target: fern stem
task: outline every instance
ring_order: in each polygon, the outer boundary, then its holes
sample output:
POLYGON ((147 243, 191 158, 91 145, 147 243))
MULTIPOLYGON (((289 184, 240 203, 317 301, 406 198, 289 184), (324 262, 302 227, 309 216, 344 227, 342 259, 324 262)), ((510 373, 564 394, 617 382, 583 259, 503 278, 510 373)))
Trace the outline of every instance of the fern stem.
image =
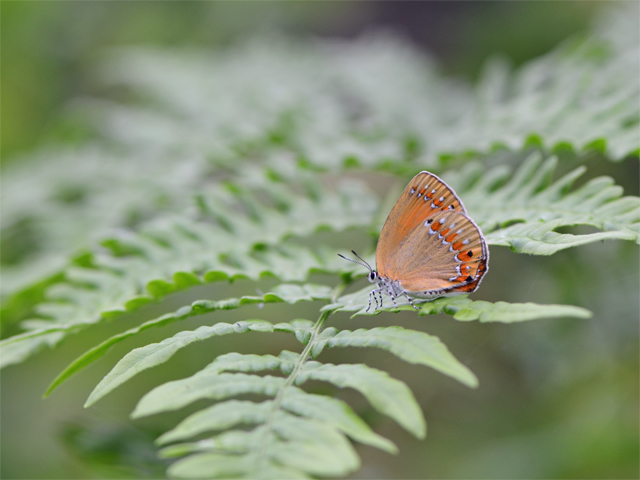
MULTIPOLYGON (((322 330, 323 326, 325 322, 332 312, 328 311, 322 313, 315 324, 310 337, 303 351, 300 355, 293 369, 282 386, 279 390, 274 400, 273 405, 266 423, 264 432, 258 454, 258 457, 254 465, 254 470, 251 476, 258 479, 267 455, 266 451, 273 428, 273 424, 277 413, 281 408, 282 402, 287 388, 293 385, 300 370, 309 357, 315 341, 322 330)), ((332 298, 337 298, 342 290, 348 285, 342 284, 336 287, 335 292, 332 298), (344 285, 342 289, 338 290, 341 285, 344 285)))

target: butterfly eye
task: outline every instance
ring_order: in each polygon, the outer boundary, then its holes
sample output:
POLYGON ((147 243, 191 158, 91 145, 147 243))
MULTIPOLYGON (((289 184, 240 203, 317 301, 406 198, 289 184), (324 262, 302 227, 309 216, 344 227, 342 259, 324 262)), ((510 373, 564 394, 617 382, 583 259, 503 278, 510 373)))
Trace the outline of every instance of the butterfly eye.
POLYGON ((368 276, 368 278, 370 282, 374 282, 375 281, 377 276, 376 272, 373 271, 372 270, 368 276))

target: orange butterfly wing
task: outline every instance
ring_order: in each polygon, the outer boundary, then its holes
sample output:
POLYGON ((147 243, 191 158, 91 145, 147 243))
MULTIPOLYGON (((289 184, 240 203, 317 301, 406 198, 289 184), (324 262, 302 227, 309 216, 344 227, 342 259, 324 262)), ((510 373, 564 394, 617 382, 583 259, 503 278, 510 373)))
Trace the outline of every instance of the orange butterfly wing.
POLYGON ((391 279, 399 281, 404 291, 415 297, 430 298, 458 293, 469 293, 476 290, 482 278, 488 269, 489 252, 485 241, 479 228, 470 218, 461 213, 445 211, 437 214, 415 228, 402 243, 387 268, 387 274, 391 279))
POLYGON ((446 295, 470 293, 476 290, 488 270, 489 252, 486 242, 479 227, 467 216, 466 209, 455 192, 436 176, 424 170, 414 177, 404 190, 388 217, 382 230, 376 252, 376 261, 379 275, 399 282, 404 291, 415 297, 430 298, 446 295))
POLYGON ((422 224, 429 218, 443 211, 449 211, 458 212, 466 215, 466 209, 455 192, 438 177, 426 171, 422 171, 414 177, 404 190, 389 215, 383 227, 376 250, 376 263, 379 273, 384 276, 390 276, 387 272, 387 267, 392 261, 392 256, 397 250, 401 243, 413 229, 422 224))

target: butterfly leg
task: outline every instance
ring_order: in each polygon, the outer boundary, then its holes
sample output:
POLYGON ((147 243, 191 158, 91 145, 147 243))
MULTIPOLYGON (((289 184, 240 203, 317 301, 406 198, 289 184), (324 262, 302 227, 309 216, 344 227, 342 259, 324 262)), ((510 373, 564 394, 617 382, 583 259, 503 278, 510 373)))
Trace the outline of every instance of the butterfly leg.
POLYGON ((408 295, 406 292, 403 292, 408 301, 413 308, 417 310, 420 310, 420 307, 416 306, 413 302, 413 301, 408 295))
POLYGON ((371 301, 371 297, 373 296, 375 303, 376 306, 374 310, 375 311, 379 308, 378 304, 378 300, 376 296, 376 293, 380 294, 379 293, 379 289, 375 289, 371 291, 369 295, 369 302, 368 307, 366 310, 367 313, 370 310, 372 302, 371 301))
POLYGON ((394 305, 394 307, 398 307, 397 305, 396 298, 393 291, 389 287, 388 292, 389 296, 390 295, 394 305))

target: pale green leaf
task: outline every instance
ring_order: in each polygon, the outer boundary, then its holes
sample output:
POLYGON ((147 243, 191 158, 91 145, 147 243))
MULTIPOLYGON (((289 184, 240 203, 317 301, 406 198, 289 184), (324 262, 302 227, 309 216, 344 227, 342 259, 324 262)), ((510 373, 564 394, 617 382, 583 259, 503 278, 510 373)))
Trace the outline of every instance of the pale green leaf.
POLYGON ((633 227, 629 227, 624 230, 614 230, 581 235, 567 234, 560 234, 553 230, 564 225, 564 221, 559 219, 545 222, 518 224, 502 229, 487 234, 487 241, 492 244, 508 246, 516 252, 538 255, 550 255, 567 248, 574 247, 604 240, 618 239, 636 241, 640 238, 640 230, 635 232, 633 227))
POLYGON ((177 461, 170 466, 167 473, 171 478, 230 478, 242 476, 248 473, 250 467, 246 464, 246 460, 240 456, 234 456, 215 453, 203 453, 194 455, 188 457, 177 461))
POLYGON ((201 341, 211 337, 237 333, 245 333, 250 331, 269 332, 285 329, 261 320, 246 320, 235 324, 219 323, 211 327, 207 326, 200 327, 194 331, 183 331, 158 343, 150 344, 133 350, 123 357, 116 365, 101 381, 92 392, 84 406, 90 406, 110 392, 139 373, 168 361, 177 351, 195 342, 201 341))
POLYGON ((451 299, 438 299, 433 302, 422 307, 420 314, 423 315, 443 312, 453 316, 457 320, 465 321, 476 320, 483 322, 492 322, 511 323, 544 318, 590 318, 592 315, 590 311, 580 307, 565 305, 544 305, 532 303, 516 303, 498 302, 472 301, 467 298, 455 297, 451 299))
POLYGON ((359 468, 360 464, 359 459, 353 448, 344 435, 330 426, 317 420, 295 416, 290 414, 282 413, 277 414, 272 427, 277 436, 287 441, 274 445, 268 445, 264 447, 268 455, 278 463, 316 475, 333 477, 344 475, 359 468))
POLYGON ((397 447, 389 440, 373 432, 369 426, 344 402, 335 398, 323 395, 308 394, 294 387, 290 387, 286 390, 283 400, 282 407, 294 414, 316 419, 327 424, 332 424, 353 439, 361 443, 376 447, 391 453, 397 453, 397 447))
MULTIPOLYGON (((203 454, 197 454, 175 462, 169 469, 167 473, 172 478, 236 478, 240 477, 249 478, 250 466, 245 458, 228 456, 214 453, 205 453, 203 454)), ((270 464, 263 467, 260 473, 260 479, 267 480, 305 480, 313 478, 298 470, 276 465, 270 464)))
POLYGON ((300 385, 308 380, 319 380, 331 383, 341 388, 350 387, 362 393, 376 410, 392 418, 408 431, 419 438, 424 438, 426 434, 426 424, 419 406, 409 388, 402 382, 392 378, 385 372, 371 368, 363 364, 345 365, 320 364, 316 362, 307 362, 296 379, 296 384, 300 385))
POLYGON ((67 328, 47 328, 40 330, 35 336, 30 332, 10 337, 0 341, 0 368, 13 364, 19 363, 36 353, 47 347, 51 348, 57 345, 64 337, 67 332, 67 328))
POLYGON ((471 188, 462 188, 460 192, 472 217, 481 227, 489 244, 508 246, 518 253, 549 255, 560 250, 607 239, 630 240, 640 244, 640 197, 622 197, 623 190, 608 177, 599 177, 590 180, 579 188, 571 191, 571 185, 587 170, 581 166, 554 182, 550 181, 558 160, 554 156, 543 162, 540 153, 532 153, 503 185, 495 186, 508 177, 508 169, 498 167, 477 178, 481 171, 470 169, 466 176, 451 175, 454 184, 463 185, 471 183, 471 188), (580 235, 554 232, 558 227, 586 225, 598 228, 601 232, 580 235))
MULTIPOLYGON (((393 443, 383 437, 374 433, 363 420, 358 417, 348 405, 342 401, 328 396, 309 394, 295 387, 289 387, 284 396, 282 405, 284 409, 301 416, 315 419, 328 425, 333 425, 356 441, 382 449, 391 453, 397 453, 397 449, 393 443)), ((240 423, 247 425, 264 423, 273 405, 273 401, 266 401, 258 404, 251 402, 230 400, 201 410, 183 420, 180 424, 157 439, 158 445, 186 439, 207 431, 228 429, 240 423)))
MULTIPOLYGON (((294 303, 304 300, 308 301, 330 297, 330 288, 318 285, 289 285, 283 284, 274 288, 272 293, 268 293, 261 296, 247 296, 219 301, 200 300, 181 308, 177 311, 143 323, 139 326, 113 336, 88 351, 73 362, 54 380, 45 393, 45 397, 70 377, 104 355, 113 345, 150 328, 161 327, 197 315, 202 315, 218 310, 229 310, 246 304, 277 303, 281 302, 294 303)), ((138 350, 131 354, 136 358, 136 372, 130 369, 129 360, 124 360, 129 374, 134 374, 168 360, 176 351, 194 341, 199 341, 214 335, 233 333, 231 329, 226 329, 225 324, 215 325, 210 331, 204 326, 196 332, 179 332, 180 339, 167 340, 168 343, 148 345, 144 353, 138 350), (153 354, 153 362, 149 357, 153 354)), ((254 321, 237 322, 234 333, 241 333, 245 331, 273 331, 273 326, 267 322, 254 321)), ((49 333, 51 329, 42 329, 8 339, 6 343, 10 343, 49 333)), ((121 372, 102 380, 106 386, 113 378, 119 377, 122 382, 131 377, 120 377, 121 372)), ((299 331, 294 327, 281 325, 279 331, 299 331)), ((93 400, 88 405, 110 391, 108 390, 93 400)), ((68 328, 77 328, 76 325, 68 328)))
MULTIPOLYGON (((479 319, 486 322, 495 321, 507 323, 545 318, 562 317, 587 318, 591 316, 591 312, 581 307, 566 305, 549 305, 529 303, 519 303, 474 301, 462 295, 457 295, 424 302, 414 301, 416 305, 420 307, 419 315, 446 313, 457 319, 464 320, 468 316, 477 315, 473 319, 479 319)), ((365 311, 368 304, 368 295, 372 287, 367 287, 359 291, 339 298, 337 303, 322 308, 328 310, 357 312, 356 315, 367 314, 365 311)), ((379 314, 386 311, 395 312, 402 310, 415 311, 406 299, 397 298, 398 308, 393 306, 391 300, 388 296, 384 296, 384 307, 368 314, 379 314)))
MULTIPOLYGON (((265 475, 264 469, 289 467, 292 472, 299 471, 322 476, 340 476, 359 468, 359 460, 353 448, 339 432, 320 422, 295 416, 281 412, 275 415, 272 425, 273 433, 261 426, 249 432, 233 431, 194 443, 169 447, 163 450, 165 457, 178 453, 183 454, 191 452, 222 451, 236 454, 227 458, 242 458, 243 473, 254 478, 272 478, 270 473, 265 475)), ((197 454, 177 462, 171 470, 172 474, 178 476, 188 476, 192 470, 185 467, 184 474, 176 465, 190 465, 188 459, 209 458, 206 454, 197 454)), ((220 474, 215 469, 206 474, 215 477, 220 474)))
POLYGON ((243 394, 253 394, 273 397, 284 382, 284 378, 269 376, 258 377, 253 375, 238 373, 234 374, 211 372, 204 370, 186 379, 169 382, 157 387, 141 398, 131 416, 136 418, 179 409, 197 400, 206 398, 215 400, 219 400, 243 394))
POLYGON ((160 450, 160 456, 167 458, 187 455, 193 453, 213 451, 235 454, 241 454, 250 453, 258 448, 262 437, 265 438, 272 438, 266 426, 259 426, 251 430, 231 430, 194 442, 190 442, 175 444, 164 448, 160 450))
POLYGON ((275 395, 275 389, 280 387, 284 379, 270 376, 258 377, 242 374, 221 373, 229 371, 250 372, 279 369, 292 371, 293 363, 299 358, 297 354, 288 355, 284 351, 280 356, 231 353, 219 356, 202 370, 188 378, 167 383, 155 388, 141 399, 132 415, 134 417, 148 415, 162 411, 178 409, 198 399, 207 398, 218 400, 243 393, 253 393, 271 396, 275 395))
POLYGON ((157 439, 156 443, 160 445, 186 439, 207 431, 224 430, 234 427, 239 424, 248 425, 255 425, 265 423, 273 406, 273 401, 267 401, 260 403, 244 401, 229 400, 204 409, 192 414, 171 430, 165 433, 157 439))
POLYGON ((476 376, 453 356, 444 344, 436 337, 419 331, 407 330, 397 326, 368 329, 360 329, 353 331, 344 330, 327 340, 327 346, 332 347, 374 347, 386 350, 403 360, 410 363, 428 366, 457 380, 470 387, 475 387, 479 384, 476 376))
MULTIPOLYGON (((333 250, 323 246, 313 249, 282 240, 295 233, 308 234, 320 228, 343 228, 356 225, 366 225, 378 202, 363 188, 352 185, 339 193, 325 189, 317 189, 315 199, 296 194, 287 194, 287 211, 281 211, 262 203, 259 218, 251 220, 237 214, 229 220, 231 233, 192 214, 180 217, 171 215, 147 224, 137 233, 120 231, 118 237, 102 240, 110 250, 92 254, 90 266, 71 267, 65 276, 70 283, 55 284, 50 289, 52 302, 40 304, 36 312, 47 318, 24 325, 34 330, 30 335, 39 335, 49 329, 62 327, 70 333, 159 299, 181 288, 189 288, 201 281, 215 281, 248 278, 256 280, 265 275, 274 276, 284 281, 303 281, 313 272, 332 273, 341 263, 333 250), (139 289, 144 284, 146 292, 139 289)), ((326 299, 329 289, 321 286, 291 286, 266 297, 264 301, 288 301, 326 299)), ((212 204, 224 210, 233 210, 239 201, 235 196, 224 196, 203 201, 204 216, 212 204)), ((20 358, 41 348, 47 343, 43 340, 29 342, 30 347, 20 358)), ((254 196, 259 192, 249 191, 243 200, 261 204, 254 196)), ((279 184, 269 188, 286 192, 287 188, 279 184)), ((227 306, 220 304, 219 308, 234 308, 232 300, 227 306)))

